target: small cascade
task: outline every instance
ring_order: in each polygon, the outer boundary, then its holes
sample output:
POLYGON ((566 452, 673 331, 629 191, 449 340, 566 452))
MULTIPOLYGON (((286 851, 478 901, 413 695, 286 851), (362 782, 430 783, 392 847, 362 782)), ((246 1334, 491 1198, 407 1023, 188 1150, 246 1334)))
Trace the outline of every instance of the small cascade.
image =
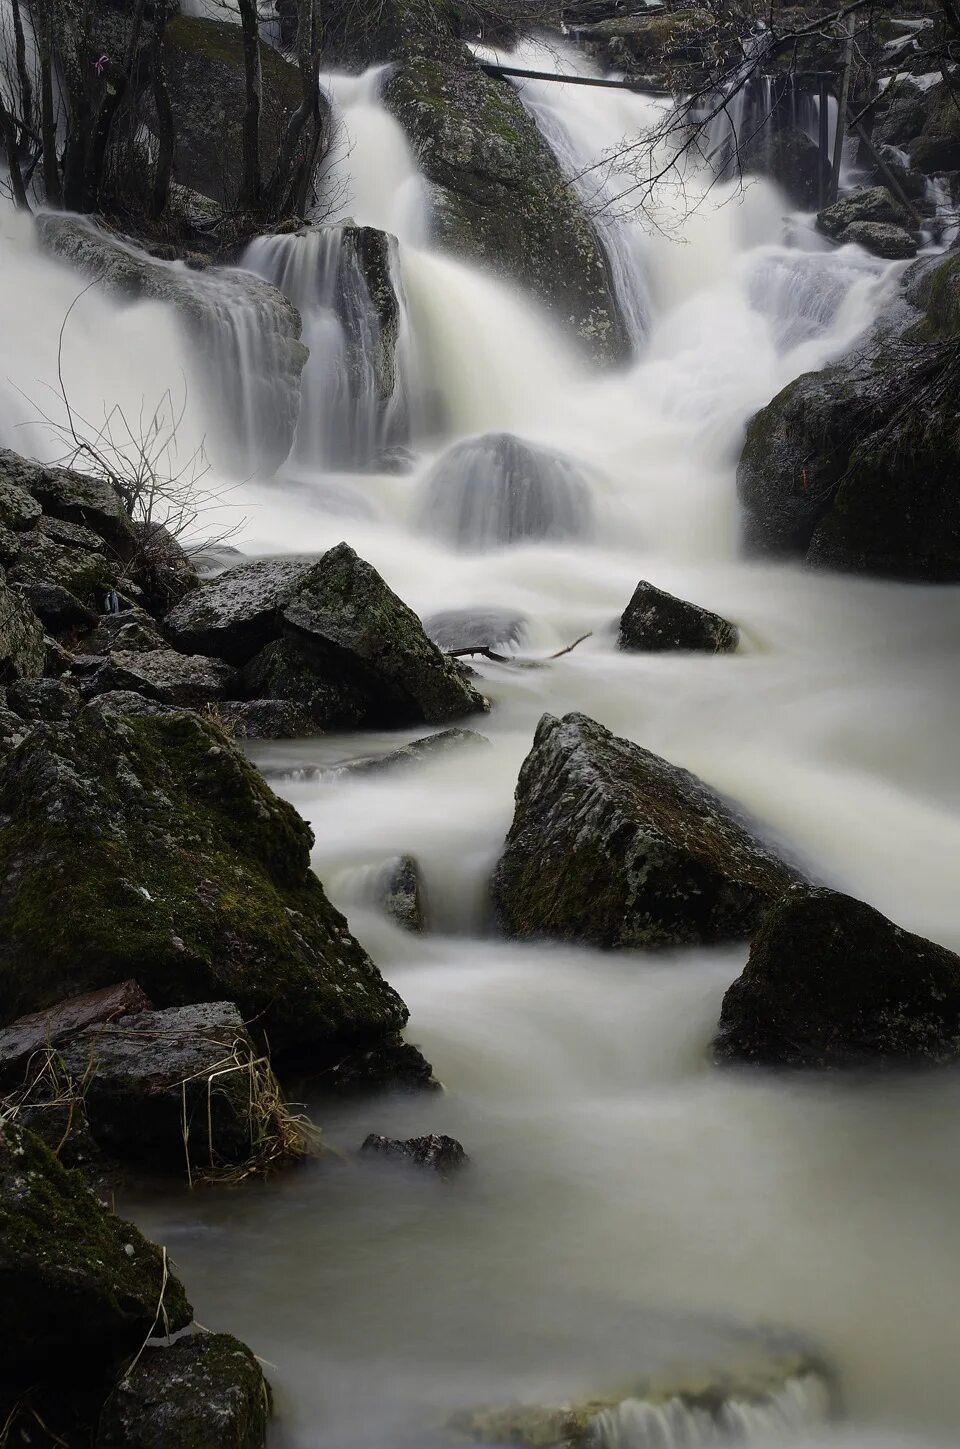
POLYGON ((789 1379, 781 1390, 755 1402, 730 1398, 715 1406, 700 1406, 675 1397, 659 1404, 629 1398, 596 1416, 593 1426, 596 1449, 696 1449, 707 1446, 779 1442, 824 1421, 829 1413, 829 1392, 821 1379, 809 1375, 789 1379))
POLYGON ((861 251, 848 248, 837 252, 807 252, 781 247, 765 248, 749 268, 747 292, 751 307, 767 318, 771 325, 775 345, 780 353, 824 334, 834 325, 843 304, 855 286, 872 286, 885 269, 885 263, 861 251))
MULTIPOLYGON (((742 161, 741 152, 749 150, 755 157, 771 146, 773 136, 780 131, 798 132, 818 146, 820 141, 820 98, 800 76, 753 73, 742 85, 737 77, 730 86, 734 92, 706 127, 699 149, 719 180, 736 178, 742 161)), ((827 134, 831 156, 836 133, 837 101, 829 96, 827 134)), ((712 110, 723 97, 718 94, 710 105, 712 110)))
POLYGON ((314 228, 299 234, 261 237, 249 246, 243 264, 279 288, 300 311, 309 358, 302 376, 300 417, 293 454, 293 462, 332 469, 367 469, 394 465, 416 430, 417 396, 413 347, 395 239, 368 227, 337 225, 314 228))

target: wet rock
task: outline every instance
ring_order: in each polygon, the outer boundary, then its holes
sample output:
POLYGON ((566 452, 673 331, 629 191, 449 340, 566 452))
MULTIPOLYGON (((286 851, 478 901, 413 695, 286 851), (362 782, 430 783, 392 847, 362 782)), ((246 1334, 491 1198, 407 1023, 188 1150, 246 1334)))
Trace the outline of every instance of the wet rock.
POLYGON ((754 173, 769 177, 779 185, 793 205, 805 211, 814 210, 818 204, 820 189, 820 170, 819 149, 814 141, 803 132, 793 127, 773 129, 764 126, 759 133, 740 148, 739 163, 743 173, 754 173))
POLYGON ((928 1064, 955 1061, 960 1055, 960 956, 899 927, 862 902, 831 891, 796 889, 784 896, 763 919, 753 939, 746 969, 725 995, 715 1045, 716 1058, 774 1067, 830 1068, 928 1064))
POLYGON ((8 572, 10 582, 28 588, 61 587, 78 599, 84 607, 94 612, 100 609, 106 595, 117 587, 120 576, 120 566, 107 558, 102 550, 79 547, 74 543, 64 544, 51 537, 43 529, 37 529, 21 535, 23 546, 15 564, 8 572))
POLYGON ((122 1161, 140 1161, 152 1168, 182 1172, 243 1163, 253 1156, 258 1136, 276 1131, 276 1124, 254 1115, 262 1068, 254 1067, 259 1055, 232 1002, 207 1003, 140 1013, 92 1025, 76 1034, 60 1054, 64 1069, 77 1081, 83 1081, 85 1116, 98 1147, 122 1161))
POLYGON ((348 1096, 384 1090, 405 1092, 440 1091, 440 1085, 433 1076, 432 1070, 416 1046, 410 1043, 399 1041, 392 1045, 382 1047, 375 1051, 358 1051, 343 1057, 321 1080, 325 1088, 340 1095, 348 1096))
POLYGON ((281 699, 255 699, 247 701, 222 701, 217 708, 218 720, 226 732, 242 739, 288 739, 310 737, 319 731, 307 708, 292 701, 281 699))
POLYGON ((62 1001, 51 1007, 22 1017, 0 1031, 0 1080, 5 1084, 22 1077, 30 1059, 50 1046, 59 1046, 87 1027, 122 1015, 150 1010, 151 1003, 136 981, 132 979, 62 1001))
POLYGON ((904 227, 887 222, 861 220, 853 222, 844 229, 842 236, 843 243, 857 243, 874 255, 892 260, 907 259, 916 255, 919 244, 917 234, 909 231, 904 227))
POLYGON ((0 768, 0 869, 9 886, 0 897, 0 1022, 53 1003, 71 992, 91 990, 134 975, 159 1008, 230 999, 270 1044, 273 1059, 319 1071, 337 1064, 352 1052, 368 1053, 375 1064, 394 1049, 408 1013, 330 904, 310 865, 311 831, 289 804, 278 799, 233 743, 209 721, 134 697, 137 714, 90 706, 67 725, 37 725, 0 768))
POLYGON ((20 590, 9 587, 0 569, 0 684, 40 677, 44 669, 44 632, 41 622, 20 590))
POLYGON ((114 691, 133 691, 172 706, 201 709, 237 692, 239 677, 236 671, 223 661, 200 655, 184 655, 168 647, 153 650, 126 652, 118 650, 106 657, 100 667, 81 685, 86 698, 114 691))
POLYGON ((461 1144, 449 1136, 436 1134, 403 1140, 391 1139, 381 1135, 369 1134, 363 1143, 361 1150, 363 1154, 382 1157, 434 1171, 443 1179, 452 1176, 469 1164, 469 1158, 461 1144))
POLYGON ((619 646, 622 650, 648 652, 694 651, 712 653, 733 652, 739 643, 739 631, 736 626, 717 614, 669 594, 642 580, 638 585, 620 621, 619 646))
POLYGON ((247 1346, 229 1334, 201 1333, 181 1338, 171 1346, 146 1350, 130 1373, 120 1380, 104 1408, 96 1440, 96 1449, 263 1449, 270 1403, 269 1390, 256 1357, 247 1346))
POLYGON ((909 76, 895 78, 883 96, 877 108, 877 120, 873 138, 876 143, 902 148, 919 135, 923 129, 931 109, 930 94, 914 84, 909 76))
POLYGON ((767 908, 799 875, 773 852, 738 813, 697 778, 635 744, 619 738, 583 714, 569 714, 561 720, 543 715, 517 784, 515 816, 493 879, 493 897, 501 926, 510 937, 546 937, 606 947, 664 947, 747 938, 767 908))
POLYGON ((42 510, 39 503, 17 479, 18 473, 9 461, 15 459, 19 466, 20 456, 0 449, 0 521, 6 529, 15 532, 32 528, 40 519, 42 510))
POLYGON ((490 606, 475 606, 441 611, 424 618, 424 628, 428 636, 445 652, 476 648, 492 648, 521 645, 526 637, 527 619, 514 611, 490 606))
POLYGON ((832 238, 845 241, 847 229, 854 223, 882 223, 896 226, 903 229, 909 227, 911 219, 907 211, 885 186, 876 186, 848 194, 817 214, 817 226, 823 233, 832 238))
POLYGON ((532 444, 505 432, 458 441, 441 456, 426 478, 420 510, 422 525, 448 542, 466 550, 539 540, 589 537, 593 527, 590 489, 586 476, 572 459, 532 444))
POLYGON ((97 613, 67 588, 60 584, 34 580, 20 586, 20 591, 43 626, 55 635, 68 635, 88 631, 97 620, 97 613))
POLYGON ((201 653, 220 657, 236 665, 243 665, 259 650, 280 634, 282 609, 316 565, 316 558, 283 557, 245 563, 221 573, 211 582, 190 593, 165 618, 165 628, 174 645, 185 653, 201 653))
POLYGON ((54 517, 41 516, 37 524, 38 533, 64 547, 93 552, 103 553, 104 545, 103 539, 91 529, 81 524, 54 517))
POLYGON ((116 651, 126 653, 152 651, 165 647, 165 641, 154 621, 146 611, 137 607, 102 616, 93 631, 84 641, 84 652, 91 655, 106 655, 116 651))
POLYGON ((943 82, 929 92, 926 102, 926 110, 922 132, 910 147, 911 163, 919 170, 929 175, 936 175, 960 170, 960 117, 953 83, 943 82))
MULTIPOLYGON (((36 1137, 7 1120, 0 1128, 0 1329, 5 1387, 26 1389, 51 1378, 84 1387, 86 1378, 99 1377, 138 1350, 148 1336, 164 1333, 164 1320, 156 1318, 165 1271, 160 1249, 146 1240, 134 1226, 106 1212, 77 1174, 64 1168, 36 1137)), ((163 1305, 170 1332, 188 1325, 192 1314, 179 1280, 169 1272, 163 1292, 163 1305)))
POLYGON ((377 892, 384 911, 400 927, 414 933, 421 933, 425 927, 425 889, 421 870, 415 858, 410 855, 401 855, 388 862, 378 876, 377 892))
POLYGON ((68 682, 58 678, 44 678, 39 680, 19 681, 9 686, 7 696, 9 706, 24 719, 57 722, 65 721, 73 717, 82 707, 82 700, 78 690, 68 682))
MULTIPOLYGON (((40 465, 7 450, 0 450, 0 478, 30 493, 48 517, 83 526, 110 545, 115 556, 127 561, 136 550, 136 535, 122 502, 115 490, 106 482, 65 468, 40 465)), ((44 220, 52 224, 59 220, 67 223, 69 219, 50 216, 44 220)))
POLYGON ((197 569, 176 538, 165 526, 156 523, 136 522, 134 527, 137 534, 139 547, 134 560, 133 575, 143 594, 148 607, 157 615, 164 615, 188 593, 199 585, 200 579, 197 569))
POLYGON ((44 657, 44 677, 59 678, 69 673, 72 666, 74 656, 57 640, 46 634, 43 641, 44 657))
POLYGON ((375 775, 385 771, 392 771, 426 763, 453 750, 459 750, 464 747, 489 746, 489 740, 483 735, 471 730, 452 728, 411 742, 387 753, 344 762, 323 773, 347 774, 352 776, 375 775))
POLYGON ((138 715, 157 717, 166 716, 179 712, 173 707, 146 697, 139 693, 127 690, 117 690, 94 696, 86 706, 86 714, 92 717, 138 715))

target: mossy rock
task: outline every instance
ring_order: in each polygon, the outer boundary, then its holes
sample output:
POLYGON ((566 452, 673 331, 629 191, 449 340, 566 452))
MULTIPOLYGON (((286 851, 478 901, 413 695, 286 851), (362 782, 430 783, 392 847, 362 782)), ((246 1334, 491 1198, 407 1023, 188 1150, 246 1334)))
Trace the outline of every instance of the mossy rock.
POLYGON ((45 662, 44 631, 41 623, 20 591, 7 585, 4 573, 0 568, 0 684, 9 684, 21 679, 37 679, 43 675, 45 662))
POLYGON ((517 783, 515 815, 493 881, 493 897, 501 925, 508 935, 521 938, 545 937, 609 948, 656 948, 746 939, 768 907, 800 874, 778 856, 737 812, 693 775, 611 732, 583 714, 570 714, 560 720, 544 715, 517 783))
POLYGON ((313 1069, 328 1069, 350 1050, 374 1051, 394 1041, 408 1014, 330 903, 310 866, 311 830, 289 804, 277 798, 235 745, 213 723, 183 711, 121 715, 89 707, 67 725, 38 725, 8 757, 0 775, 0 869, 8 884, 0 903, 0 1020, 6 1021, 70 995, 134 976, 158 1007, 231 999, 278 1060, 294 1059, 313 1069))
POLYGON ((263 1449, 270 1406, 270 1393, 258 1361, 248 1346, 227 1333, 201 1333, 182 1338, 171 1346, 144 1351, 132 1372, 118 1384, 105 1406, 96 1439, 96 1449, 263 1449))
POLYGON ((621 618, 618 642, 622 650, 638 652, 684 652, 727 653, 736 650, 739 640, 739 628, 720 615, 672 595, 645 581, 641 580, 621 618))
POLYGON ((67 1170, 37 1137, 8 1120, 0 1126, 0 1347, 5 1385, 25 1388, 50 1379, 85 1386, 85 1379, 107 1374, 127 1356, 135 1354, 150 1334, 183 1328, 193 1316, 181 1284, 168 1270, 160 1249, 146 1240, 134 1226, 106 1212, 77 1172, 67 1170))
POLYGON ((725 995, 715 1045, 717 1059, 773 1067, 818 1068, 932 1065, 960 1058, 960 957, 933 942, 907 932, 864 903, 832 891, 797 889, 788 893, 770 911, 754 937, 747 966, 725 995))

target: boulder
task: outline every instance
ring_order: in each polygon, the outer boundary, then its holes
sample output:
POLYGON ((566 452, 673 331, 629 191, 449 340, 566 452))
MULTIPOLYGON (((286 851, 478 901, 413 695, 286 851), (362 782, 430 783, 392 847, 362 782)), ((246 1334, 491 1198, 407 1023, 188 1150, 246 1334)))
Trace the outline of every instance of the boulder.
POLYGON ((268 643, 280 636, 282 609, 316 565, 316 558, 283 557, 244 563, 220 573, 210 582, 191 592, 165 618, 164 627, 174 646, 185 653, 200 653, 222 658, 235 665, 243 665, 268 643))
POLYGON ((36 680, 21 680, 9 686, 7 692, 7 704, 24 719, 57 722, 65 721, 73 717, 82 707, 82 700, 78 691, 68 682, 60 678, 45 678, 36 680))
POLYGON ((181 1338, 166 1348, 147 1348, 135 1365, 118 1383, 105 1405, 95 1440, 95 1449, 264 1449, 271 1394, 257 1359, 247 1346, 229 1334, 201 1332, 181 1338))
POLYGON ((106 556, 101 548, 89 549, 59 542, 41 528, 21 535, 23 546, 16 562, 8 572, 9 581, 26 589, 56 587, 63 588, 91 612, 99 612, 107 595, 119 585, 121 566, 106 556))
POLYGON ((694 651, 718 654, 735 651, 739 641, 739 631, 736 626, 717 614, 669 594, 641 580, 621 618, 618 643, 621 650, 641 652, 661 652, 694 651))
POLYGON ((384 911, 397 925, 413 933, 420 933, 424 930, 426 913, 424 881, 418 862, 412 855, 402 855, 394 858, 384 865, 377 877, 377 895, 384 911))
POLYGON ((890 260, 908 259, 916 255, 919 243, 917 234, 909 231, 905 227, 887 222, 862 220, 853 222, 845 228, 842 237, 844 244, 856 243, 875 255, 890 260))
POLYGON ((87 1027, 127 1014, 150 1010, 152 1004, 133 979, 62 1001, 51 1007, 22 1017, 0 1031, 0 1081, 5 1085, 22 1078, 32 1057, 45 1052, 46 1048, 60 1045, 87 1027))
POLYGON ((66 1170, 38 1138, 6 1119, 0 1127, 0 1342, 2 1346, 4 1387, 26 1389, 49 1380, 81 1387, 115 1369, 123 1358, 138 1351, 146 1338, 185 1327, 192 1313, 179 1280, 170 1272, 159 1248, 146 1240, 134 1226, 106 1212, 77 1173, 66 1170))
POLYGON ((317 727, 304 707, 291 701, 274 699, 258 699, 247 701, 223 701, 216 707, 219 722, 226 732, 239 738, 262 739, 286 739, 307 737, 317 733, 317 727))
POLYGON ((794 888, 770 909, 754 935, 745 971, 725 994, 714 1048, 717 1060, 752 1063, 769 1067, 820 1068, 922 1065, 956 1061, 960 1054, 960 955, 904 930, 864 903, 826 889, 794 888))
POLYGON ((804 211, 814 211, 819 201, 821 169, 818 146, 806 133, 792 126, 773 128, 766 126, 739 148, 739 164, 743 173, 756 173, 770 178, 779 185, 793 205, 804 211))
POLYGON ((0 684, 13 682, 19 679, 37 679, 44 673, 44 631, 40 621, 21 591, 8 585, 2 570, 0 570, 0 684))
POLYGON ((154 621, 146 611, 136 607, 116 613, 102 615, 92 632, 83 642, 84 653, 94 656, 110 654, 116 650, 125 653, 152 651, 164 648, 165 641, 154 621))
POLYGON ((5 529, 14 532, 32 528, 38 523, 42 512, 40 504, 17 479, 17 473, 9 464, 8 459, 19 459, 19 455, 0 449, 0 521, 5 529))
POLYGON ((203 655, 186 655, 165 647, 147 651, 115 651, 106 657, 98 669, 82 681, 82 691, 87 698, 113 691, 134 691, 171 706, 201 709, 237 692, 240 676, 229 664, 203 655))
POLYGON ((356 1053, 339 1061, 323 1078, 324 1088, 343 1096, 351 1096, 377 1089, 388 1089, 395 1092, 441 1091, 441 1086, 432 1075, 432 1071, 417 1047, 407 1042, 398 1042, 371 1052, 356 1053))
POLYGON ((41 624, 55 635, 67 636, 87 631, 94 625, 98 616, 95 610, 84 603, 69 589, 61 584, 34 579, 18 585, 22 595, 41 624))
POLYGON ((546 937, 610 948, 661 948, 748 938, 765 911, 800 875, 763 842, 744 818, 695 776, 611 732, 581 713, 558 719, 544 714, 518 779, 514 819, 492 882, 498 920, 507 935, 520 938, 546 937))
POLYGON ((467 550, 533 541, 589 537, 593 529, 589 479, 573 460, 503 432, 462 440, 448 449, 433 466, 425 481, 420 513, 422 525, 449 543, 467 550))
POLYGON ((140 588, 150 611, 161 616, 166 613, 188 593, 199 585, 200 579, 197 569, 174 535, 165 526, 152 522, 135 521, 134 527, 138 540, 138 551, 134 558, 133 577, 140 588))
POLYGON ((930 94, 916 85, 910 76, 901 76, 894 79, 883 95, 877 108, 877 120, 874 128, 873 139, 877 143, 902 149, 921 133, 932 108, 930 94))
POLYGON ((262 1063, 237 1009, 231 1002, 209 1002, 190 1006, 145 1011, 90 1025, 73 1037, 60 1053, 64 1069, 76 1080, 84 1083, 84 1109, 94 1140, 103 1151, 123 1161, 138 1161, 155 1169, 194 1172, 244 1163, 255 1156, 266 1136, 280 1139, 275 1103, 280 1096, 268 1067, 262 1063))
POLYGON ((461 1144, 449 1136, 436 1134, 403 1140, 391 1139, 381 1135, 371 1134, 363 1142, 361 1152, 365 1155, 376 1156, 433 1171, 441 1178, 453 1176, 469 1163, 469 1158, 461 1144))
POLYGON ((847 241, 846 230, 854 223, 884 223, 904 229, 909 227, 911 219, 906 209, 885 186, 874 186, 845 195, 836 202, 817 213, 817 228, 826 235, 836 240, 847 241))
POLYGON ((311 830, 290 805, 277 798, 235 745, 208 720, 133 697, 148 712, 124 713, 90 706, 67 725, 37 725, 0 767, 0 872, 9 885, 0 898, 0 1021, 133 975, 160 1008, 230 999, 269 1044, 275 1062, 295 1062, 317 1072, 361 1053, 375 1070, 381 1053, 393 1051, 408 1014, 326 897, 310 866, 311 830))
POLYGON ((940 83, 928 93, 922 131, 910 147, 911 163, 919 170, 929 175, 935 175, 960 170, 960 107, 957 103, 955 83, 940 83))
MULTIPOLYGON (((81 525, 109 545, 113 555, 125 561, 131 559, 137 547, 136 533, 119 496, 108 482, 65 468, 38 464, 7 450, 0 450, 0 480, 31 494, 47 517, 81 525)), ((42 219, 52 227, 57 221, 70 222, 69 218, 48 216, 42 219)))

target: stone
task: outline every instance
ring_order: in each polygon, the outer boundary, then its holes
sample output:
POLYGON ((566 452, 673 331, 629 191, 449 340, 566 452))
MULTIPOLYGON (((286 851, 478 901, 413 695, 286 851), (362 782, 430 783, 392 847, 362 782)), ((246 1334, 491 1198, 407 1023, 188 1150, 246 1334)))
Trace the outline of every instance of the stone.
POLYGON ((203 655, 184 655, 168 647, 146 651, 113 651, 91 676, 83 681, 82 690, 86 698, 114 691, 134 691, 171 706, 199 709, 215 704, 238 691, 239 675, 229 664, 203 655))
POLYGON ((94 1449, 264 1449, 270 1402, 269 1389, 257 1359, 246 1345, 228 1334, 202 1332, 181 1338, 166 1348, 147 1348, 130 1373, 121 1378, 107 1401, 98 1428, 94 1449))
POLYGON ((38 523, 42 513, 41 505, 17 479, 17 475, 8 461, 19 457, 6 450, 0 450, 0 519, 5 529, 15 532, 32 528, 38 523))
POLYGON ((739 163, 743 173, 756 173, 769 177, 779 185, 793 205, 804 211, 814 211, 818 205, 820 186, 820 169, 819 150, 815 142, 803 132, 790 126, 773 129, 766 126, 740 149, 739 163))
POLYGON ((956 1061, 960 1054, 960 956, 928 940, 903 930, 867 904, 830 890, 797 888, 775 903, 754 934, 746 969, 725 995, 714 1049, 717 1060, 750 1063, 768 1067, 815 1068, 914 1066, 956 1061))
POLYGON ((95 612, 102 609, 107 595, 119 585, 121 569, 116 562, 108 559, 102 551, 79 547, 74 543, 64 545, 39 528, 21 535, 23 547, 14 566, 7 572, 10 582, 28 588, 63 587, 86 608, 95 612))
POLYGON ((424 629, 428 636, 446 653, 479 647, 493 649, 518 646, 524 642, 527 632, 527 619, 515 611, 491 606, 475 606, 440 611, 424 619, 424 629))
POLYGON ((381 1135, 369 1134, 362 1144, 362 1154, 408 1164, 420 1169, 432 1170, 442 1179, 451 1177, 468 1165, 470 1160, 461 1144, 449 1136, 436 1134, 403 1140, 391 1139, 381 1135))
POLYGON ((386 914, 400 927, 413 933, 422 933, 425 928, 426 910, 424 880, 418 863, 412 855, 400 855, 386 863, 379 873, 377 881, 377 895, 386 914))
POLYGON ((30 581, 20 586, 22 595, 27 601, 39 621, 55 635, 70 635, 89 630, 94 624, 98 616, 94 610, 78 598, 72 591, 61 584, 41 581, 30 581))
POLYGON ((149 609, 158 615, 164 615, 188 593, 199 585, 200 579, 197 569, 174 535, 163 525, 153 522, 135 522, 134 527, 138 540, 138 550, 133 562, 133 576, 143 593, 149 609))
POLYGON ((233 1002, 207 1002, 201 1004, 142 1012, 92 1024, 75 1035, 61 1051, 62 1066, 75 1080, 84 1082, 84 1111, 93 1138, 102 1151, 125 1162, 138 1161, 156 1170, 199 1172, 221 1166, 243 1164, 255 1155, 258 1138, 272 1131, 278 1136, 277 1124, 253 1115, 253 1098, 263 1099, 263 1076, 270 1068, 256 1065, 259 1055, 233 1002))
POLYGON ((165 641, 156 624, 145 610, 135 607, 120 612, 103 615, 83 644, 84 652, 91 655, 106 655, 118 651, 125 653, 152 651, 165 647, 165 641))
POLYGON ((350 1096, 384 1090, 403 1092, 440 1091, 441 1087, 433 1076, 432 1071, 417 1047, 408 1042, 397 1042, 374 1051, 356 1052, 336 1063, 320 1080, 324 1088, 339 1095, 350 1096))
POLYGON ((9 587, 0 569, 0 684, 9 684, 19 679, 36 679, 44 673, 44 628, 21 590, 9 587))
POLYGON ((916 255, 919 243, 917 234, 908 231, 905 227, 891 223, 862 220, 853 222, 845 228, 842 237, 844 244, 857 243, 873 254, 890 260, 907 259, 916 255))
POLYGON ((475 731, 459 728, 451 728, 410 742, 384 754, 349 760, 324 770, 322 774, 344 774, 352 776, 376 775, 386 771, 394 771, 429 762, 452 751, 458 751, 464 747, 489 746, 490 742, 485 736, 475 731))
POLYGON ((819 211, 817 215, 817 226, 825 234, 835 239, 846 240, 846 230, 854 222, 884 223, 906 228, 910 225, 910 214, 885 186, 877 186, 850 193, 842 197, 835 203, 819 211))
POLYGON ((525 441, 509 433, 495 433, 456 442, 435 462, 424 484, 420 515, 423 526, 449 543, 464 549, 490 548, 529 541, 589 538, 592 532, 592 510, 588 478, 572 459, 525 441))
POLYGON ((283 557, 253 561, 228 569, 186 596, 165 618, 165 630, 176 648, 186 653, 200 653, 220 657, 235 665, 243 665, 268 643, 280 635, 282 609, 316 565, 316 558, 283 557))
POLYGON ((954 84, 943 81, 928 92, 922 132, 910 147, 911 163, 919 170, 929 175, 936 175, 960 170, 960 114, 954 84))
POLYGON ((146 712, 128 713, 90 705, 66 725, 36 725, 0 768, 0 876, 9 884, 0 897, 0 1022, 133 975, 159 1008, 233 1000, 260 1043, 268 1040, 273 1061, 322 1072, 359 1054, 389 1078, 388 1062, 408 1013, 328 900, 309 862, 313 834, 291 805, 277 798, 239 749, 208 719, 147 702, 146 712))
POLYGON ((41 516, 37 524, 37 529, 40 534, 65 547, 103 554, 103 539, 91 529, 81 524, 54 517, 41 516))
POLYGON ((717 654, 735 651, 738 645, 739 631, 736 626, 717 614, 674 596, 645 581, 641 580, 621 618, 618 643, 621 650, 644 652, 698 651, 717 654))
MULTIPOLYGON (((0 450, 0 477, 31 494, 47 516, 83 526, 108 544, 117 557, 127 561, 137 549, 135 532, 119 496, 109 483, 66 468, 38 464, 7 450, 0 450)), ((57 221, 69 222, 68 218, 59 218, 50 213, 41 220, 54 226, 57 221)))
POLYGON ((0 1031, 0 1082, 7 1084, 23 1077, 31 1058, 48 1047, 60 1045, 91 1025, 109 1020, 118 1016, 151 1010, 151 1003, 135 980, 129 980, 67 999, 41 1011, 25 1015, 0 1031))
POLYGON ((500 925, 508 936, 524 939, 545 937, 609 948, 661 948, 747 939, 768 907, 800 876, 760 838, 747 821, 695 776, 611 732, 581 713, 558 719, 544 714, 518 779, 514 819, 492 882, 493 897, 500 925))
POLYGON ((227 733, 241 739, 288 739, 308 737, 317 733, 317 729, 307 709, 292 701, 276 699, 257 699, 248 701, 223 701, 217 707, 217 715, 220 723, 227 733))
POLYGON ((1 524, 0 525, 0 567, 7 568, 14 564, 22 552, 23 546, 21 535, 1 524))
POLYGON ((0 1126, 0 1341, 6 1386, 26 1389, 55 1377, 57 1384, 87 1387, 86 1379, 116 1370, 124 1358, 137 1352, 148 1337, 186 1327, 192 1314, 179 1280, 166 1267, 159 1248, 148 1242, 134 1226, 105 1211, 77 1173, 67 1170, 38 1138, 6 1119, 0 1126), (158 1317, 162 1284, 164 1317, 158 1317))
POLYGON ((58 722, 69 720, 79 711, 83 703, 79 691, 68 682, 60 678, 43 678, 36 680, 21 680, 9 686, 7 696, 9 706, 24 719, 58 722))

